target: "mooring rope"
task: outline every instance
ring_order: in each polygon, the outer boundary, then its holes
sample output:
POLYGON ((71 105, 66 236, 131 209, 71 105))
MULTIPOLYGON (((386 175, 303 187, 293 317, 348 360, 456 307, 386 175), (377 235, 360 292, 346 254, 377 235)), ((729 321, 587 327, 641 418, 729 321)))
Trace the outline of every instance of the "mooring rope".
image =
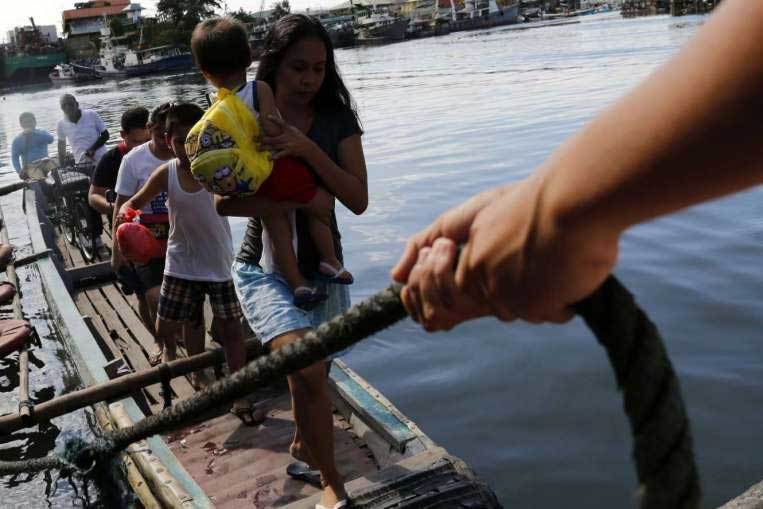
MULTIPOLYGON (((671 508, 689 509, 698 507, 700 496, 699 479, 694 461, 689 424, 676 376, 656 328, 637 305, 632 295, 611 275, 596 292, 576 306, 576 311, 581 315, 607 351, 619 386, 623 392, 624 404, 634 437, 634 457, 643 494, 641 504, 642 509, 671 508)), ((310 365, 392 325, 407 316, 400 300, 400 285, 392 285, 308 333, 301 339, 267 355, 258 358, 230 376, 214 383, 192 397, 130 426, 110 432, 65 461, 50 457, 24 462, 0 462, 0 474, 45 469, 74 464, 85 470, 95 462, 106 461, 131 443, 178 428, 191 419, 221 404, 243 397, 257 388, 310 365)))

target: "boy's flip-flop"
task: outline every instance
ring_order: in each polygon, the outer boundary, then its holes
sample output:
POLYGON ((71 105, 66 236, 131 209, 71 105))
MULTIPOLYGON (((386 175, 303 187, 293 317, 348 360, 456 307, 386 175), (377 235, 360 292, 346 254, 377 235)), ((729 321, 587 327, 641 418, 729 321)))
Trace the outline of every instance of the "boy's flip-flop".
POLYGON ((304 310, 309 311, 328 298, 327 294, 315 287, 299 286, 294 291, 294 295, 293 304, 298 307, 304 310))
POLYGON ((149 354, 148 361, 150 365, 151 366, 155 366, 161 363, 162 359, 163 352, 161 349, 149 354))
POLYGON ((250 406, 241 406, 237 407, 235 406, 230 409, 230 413, 237 417, 245 426, 254 426, 260 424, 265 421, 266 417, 265 412, 258 412, 257 408, 250 406))
POLYGON ((319 265, 319 271, 329 282, 334 284, 349 285, 354 283, 354 278, 342 265, 338 268, 333 267, 331 264, 322 261, 319 265))
POLYGON ((299 480, 318 488, 322 488, 320 471, 316 469, 312 469, 306 462, 299 461, 288 464, 286 471, 288 475, 294 479, 299 480))

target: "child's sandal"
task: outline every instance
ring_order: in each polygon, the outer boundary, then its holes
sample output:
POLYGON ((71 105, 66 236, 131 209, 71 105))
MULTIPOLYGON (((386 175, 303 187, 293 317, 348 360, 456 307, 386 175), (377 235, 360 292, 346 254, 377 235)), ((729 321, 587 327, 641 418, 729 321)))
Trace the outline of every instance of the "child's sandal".
POLYGON ((317 288, 305 286, 299 286, 294 291, 294 297, 293 301, 294 305, 306 311, 312 309, 328 298, 328 295, 317 288))
POLYGON ((319 272, 327 279, 329 283, 344 285, 349 285, 354 283, 354 279, 351 273, 342 266, 338 268, 333 267, 332 265, 326 262, 320 262, 319 267, 319 272))

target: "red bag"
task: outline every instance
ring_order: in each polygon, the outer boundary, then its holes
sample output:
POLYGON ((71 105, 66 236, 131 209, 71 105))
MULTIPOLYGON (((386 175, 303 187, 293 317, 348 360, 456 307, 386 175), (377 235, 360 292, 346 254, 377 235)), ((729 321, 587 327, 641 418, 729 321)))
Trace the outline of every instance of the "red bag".
POLYGON ((261 185, 256 194, 261 197, 266 197, 276 201, 289 201, 301 203, 308 203, 315 195, 317 191, 317 183, 312 173, 302 161, 294 157, 283 157, 274 161, 273 169, 270 175, 261 185))
POLYGON ((139 222, 140 218, 140 212, 129 209, 124 217, 127 222, 122 223, 116 230, 116 238, 121 252, 126 259, 134 263, 144 265, 154 258, 162 258, 165 254, 165 245, 155 237, 151 231, 139 222))

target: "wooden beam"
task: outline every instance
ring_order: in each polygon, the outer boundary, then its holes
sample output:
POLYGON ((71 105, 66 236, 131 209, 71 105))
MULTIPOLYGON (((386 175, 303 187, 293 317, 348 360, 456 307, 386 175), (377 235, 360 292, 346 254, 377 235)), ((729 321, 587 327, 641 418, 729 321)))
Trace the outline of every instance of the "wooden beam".
MULTIPOLYGON (((35 423, 44 422, 54 418, 102 401, 110 401, 127 396, 134 391, 161 381, 161 365, 153 368, 125 375, 110 381, 65 394, 35 406, 31 421, 35 423)), ((224 362, 224 353, 221 347, 195 356, 178 359, 167 363, 173 378, 224 362)), ((0 417, 0 434, 10 434, 31 424, 18 413, 0 417)), ((260 352, 259 340, 251 339, 246 342, 247 352, 260 352)))

